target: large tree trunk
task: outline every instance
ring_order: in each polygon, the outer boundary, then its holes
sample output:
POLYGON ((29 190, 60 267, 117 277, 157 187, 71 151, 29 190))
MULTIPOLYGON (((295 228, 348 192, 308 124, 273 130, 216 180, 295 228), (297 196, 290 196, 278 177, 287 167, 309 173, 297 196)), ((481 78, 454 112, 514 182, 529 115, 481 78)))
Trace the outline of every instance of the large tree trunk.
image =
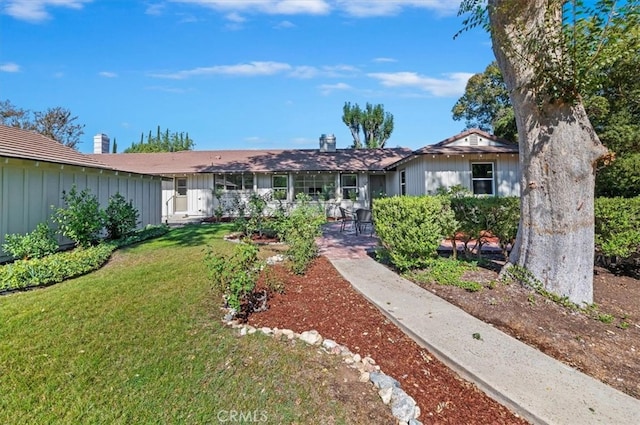
POLYGON ((593 303, 594 218, 595 162, 608 151, 598 139, 579 99, 570 101, 555 98, 546 91, 539 67, 533 66, 538 61, 558 61, 557 42, 550 42, 554 36, 558 41, 561 33, 561 0, 488 0, 494 52, 510 93, 516 117, 520 149, 521 181, 521 216, 518 234, 507 265, 517 265, 526 269, 549 291, 567 297, 576 304, 593 303))

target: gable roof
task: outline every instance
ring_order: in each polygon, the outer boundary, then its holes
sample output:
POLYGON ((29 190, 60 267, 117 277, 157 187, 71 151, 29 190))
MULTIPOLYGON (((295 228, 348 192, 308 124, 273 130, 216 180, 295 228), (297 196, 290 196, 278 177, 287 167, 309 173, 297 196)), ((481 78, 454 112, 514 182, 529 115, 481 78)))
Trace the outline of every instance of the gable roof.
POLYGON ((435 155, 451 155, 497 153, 519 153, 519 148, 517 144, 499 138, 491 134, 476 128, 470 129, 434 144, 426 146, 414 152, 414 155, 430 154, 435 155), (488 146, 484 145, 465 146, 453 145, 454 143, 464 139, 473 134, 477 135, 487 140, 494 142, 493 144, 488 146))
POLYGON ((94 154, 88 156, 113 167, 125 171, 159 174, 206 173, 276 172, 305 171, 382 171, 389 165, 411 154, 411 150, 404 148, 386 148, 382 149, 339 149, 334 152, 321 152, 316 149, 278 150, 232 150, 188 151, 153 153, 94 154))
POLYGON ((106 169, 111 169, 95 159, 83 154, 52 139, 35 132, 8 126, 0 125, 0 156, 13 158, 24 159, 61 164, 106 169))

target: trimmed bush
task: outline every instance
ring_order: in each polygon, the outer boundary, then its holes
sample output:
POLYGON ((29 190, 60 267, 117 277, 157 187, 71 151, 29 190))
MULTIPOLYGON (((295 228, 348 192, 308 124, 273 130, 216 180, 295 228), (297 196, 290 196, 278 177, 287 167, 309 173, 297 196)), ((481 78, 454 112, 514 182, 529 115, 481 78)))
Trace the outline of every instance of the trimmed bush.
POLYGON ((632 198, 621 198, 596 198, 595 203, 595 238, 596 250, 606 257, 615 257, 617 262, 640 254, 640 197, 632 198))
POLYGON ((137 209, 134 208, 132 199, 128 203, 120 193, 117 193, 110 197, 108 205, 105 211, 105 225, 108 239, 118 239, 130 234, 134 231, 138 223, 139 214, 137 209))
POLYGON ((75 242, 77 246, 88 247, 98 242, 105 222, 105 214, 100 205, 95 195, 91 194, 90 189, 85 189, 78 193, 75 184, 68 193, 64 191, 62 197, 66 208, 54 208, 54 213, 52 219, 58 226, 58 231, 64 236, 75 242))
POLYGON ((93 247, 75 249, 70 251, 53 254, 40 259, 28 260, 19 260, 0 267, 0 290, 20 289, 30 287, 52 284, 90 272, 100 267, 105 263, 116 248, 115 244, 101 244, 93 247))
POLYGON ((450 207, 450 202, 448 198, 443 196, 422 196, 420 197, 396 197, 376 199, 373 205, 373 215, 377 233, 390 261, 401 271, 425 267, 430 264, 430 259, 437 257, 437 250, 447 233, 453 226, 455 220, 453 212, 450 207))
POLYGON ((34 231, 25 235, 11 234, 5 236, 6 243, 2 247, 3 251, 7 252, 15 258, 25 260, 35 258, 41 258, 54 253, 58 250, 58 244, 54 236, 54 232, 47 223, 39 223, 34 231))
POLYGON ((90 272, 99 268, 107 261, 114 250, 120 247, 159 236, 168 232, 168 226, 150 226, 123 239, 85 248, 80 247, 70 251, 55 253, 39 259, 19 260, 12 263, 0 266, 0 291, 20 289, 57 283, 90 272))

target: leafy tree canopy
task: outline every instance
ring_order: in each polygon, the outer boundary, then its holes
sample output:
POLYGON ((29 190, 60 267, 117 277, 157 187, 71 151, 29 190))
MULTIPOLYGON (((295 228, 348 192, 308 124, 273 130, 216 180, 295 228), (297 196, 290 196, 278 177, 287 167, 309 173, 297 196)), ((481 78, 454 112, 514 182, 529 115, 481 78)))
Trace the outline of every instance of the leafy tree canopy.
POLYGON ((473 75, 467 83, 464 95, 457 101, 452 110, 454 120, 465 120, 466 128, 479 128, 485 131, 493 132, 497 136, 514 142, 517 138, 517 129, 515 123, 515 118, 509 97, 509 93, 496 62, 495 61, 488 65, 484 72, 473 75))
POLYGON ((150 130, 145 142, 144 133, 141 134, 140 143, 133 142, 131 146, 123 151, 126 153, 143 153, 166 152, 172 152, 188 150, 192 150, 195 144, 193 140, 189 137, 188 133, 180 132, 181 133, 171 132, 167 129, 163 133, 159 125, 157 128, 156 135, 152 135, 150 130))
POLYGON ((363 110, 358 104, 351 105, 350 101, 344 103, 342 120, 350 130, 354 141, 352 147, 357 149, 364 148, 383 148, 392 133, 394 125, 392 114, 384 111, 384 106, 381 104, 373 105, 368 102, 363 110), (361 140, 360 135, 361 129, 364 137, 364 147, 361 140))
POLYGON ((84 133, 84 124, 76 124, 77 116, 73 116, 69 109, 61 107, 56 107, 50 108, 45 111, 36 111, 34 112, 17 107, 8 100, 0 101, 0 124, 38 132, 43 135, 59 142, 67 146, 77 150, 80 138, 84 133))

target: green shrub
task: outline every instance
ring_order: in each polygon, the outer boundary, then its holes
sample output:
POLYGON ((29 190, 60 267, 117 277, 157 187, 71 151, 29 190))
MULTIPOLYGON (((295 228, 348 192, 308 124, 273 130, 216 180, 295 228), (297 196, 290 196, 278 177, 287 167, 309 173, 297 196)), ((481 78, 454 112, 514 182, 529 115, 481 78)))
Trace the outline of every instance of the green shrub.
POLYGON ((105 211, 105 225, 107 233, 107 237, 110 239, 118 239, 129 234, 134 231, 138 223, 139 214, 137 209, 133 207, 133 202, 131 199, 128 203, 120 193, 117 193, 109 199, 108 205, 105 211))
POLYGON ((241 312, 243 304, 247 302, 247 297, 254 289, 257 282, 260 271, 261 265, 258 259, 258 254, 259 250, 256 245, 248 241, 235 245, 232 254, 226 255, 215 252, 209 246, 205 258, 205 263, 215 287, 225 295, 227 305, 238 313, 241 312))
POLYGON ((401 271, 417 268, 422 268, 428 265, 431 259, 436 257, 438 248, 454 222, 454 214, 450 207, 449 198, 442 196, 423 196, 419 197, 396 197, 375 199, 373 209, 373 215, 377 233, 383 246, 387 250, 390 261, 401 271))
POLYGON ((5 244, 3 244, 2 249, 16 258, 24 260, 34 258, 40 258, 55 253, 58 248, 58 244, 54 236, 54 232, 47 223, 39 223, 34 231, 25 235, 11 234, 5 236, 5 244))
POLYGON ((487 231, 499 239, 499 245, 506 260, 508 256, 507 248, 510 243, 512 246, 516 238, 519 224, 520 212, 520 201, 518 197, 487 197, 482 199, 485 206, 487 227, 487 231))
POLYGON ((116 244, 101 244, 96 246, 84 248, 77 248, 71 251, 61 252, 38 259, 28 260, 20 260, 0 267, 0 290, 10 290, 52 284, 93 271, 103 265, 108 259, 115 248, 116 244))
POLYGON ((297 274, 303 274, 313 259, 317 257, 318 249, 315 239, 321 235, 321 226, 326 220, 325 215, 320 206, 311 205, 309 196, 300 192, 296 197, 296 206, 287 216, 282 218, 279 225, 279 236, 288 246, 287 254, 290 260, 290 267, 293 272, 297 274))
POLYGON ((622 260, 629 258, 640 253, 640 197, 634 198, 596 198, 595 203, 595 239, 596 249, 603 255, 609 257, 615 257, 622 260))
POLYGON ((64 236, 75 242, 77 246, 87 247, 97 243, 105 222, 105 213, 100 207, 99 203, 95 195, 92 195, 89 189, 85 189, 78 193, 75 184, 68 193, 64 191, 62 197, 66 208, 54 208, 53 220, 58 226, 58 231, 64 236))
POLYGON ((20 260, 13 263, 0 266, 0 291, 26 288, 57 283, 89 272, 98 269, 109 259, 111 253, 117 248, 159 236, 168 232, 168 227, 164 225, 147 227, 119 240, 85 248, 77 248, 71 251, 55 253, 39 259, 20 260))

